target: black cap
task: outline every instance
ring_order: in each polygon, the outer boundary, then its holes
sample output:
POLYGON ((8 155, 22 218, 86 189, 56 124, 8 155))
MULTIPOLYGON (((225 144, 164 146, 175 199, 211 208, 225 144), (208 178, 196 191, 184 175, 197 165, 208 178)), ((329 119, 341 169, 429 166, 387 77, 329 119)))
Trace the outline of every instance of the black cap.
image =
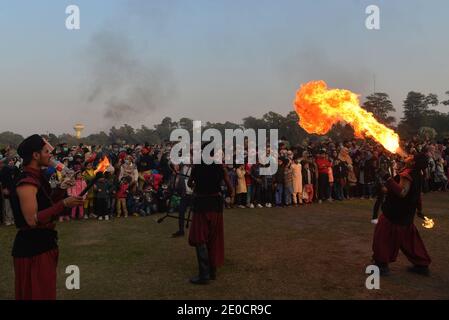
POLYGON ((33 153, 36 152, 40 152, 44 146, 45 146, 46 142, 40 135, 35 134, 25 139, 19 146, 17 150, 18 155, 23 159, 30 159, 33 153))

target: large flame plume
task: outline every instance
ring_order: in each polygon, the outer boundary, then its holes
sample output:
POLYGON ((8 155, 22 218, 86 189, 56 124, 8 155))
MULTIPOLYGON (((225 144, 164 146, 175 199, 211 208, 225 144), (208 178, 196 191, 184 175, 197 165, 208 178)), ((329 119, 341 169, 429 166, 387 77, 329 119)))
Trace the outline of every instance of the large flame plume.
POLYGON ((353 127, 356 137, 360 138, 364 138, 368 137, 372 138, 384 146, 384 148, 393 153, 404 154, 399 145, 399 136, 391 129, 380 123, 374 118, 373 114, 361 108, 357 95, 348 90, 336 89, 329 90, 325 81, 312 81, 302 85, 297 92, 294 104, 295 108, 300 120, 299 124, 303 129, 309 133, 324 135, 331 129, 333 125, 339 122, 345 122, 349 124, 353 127))

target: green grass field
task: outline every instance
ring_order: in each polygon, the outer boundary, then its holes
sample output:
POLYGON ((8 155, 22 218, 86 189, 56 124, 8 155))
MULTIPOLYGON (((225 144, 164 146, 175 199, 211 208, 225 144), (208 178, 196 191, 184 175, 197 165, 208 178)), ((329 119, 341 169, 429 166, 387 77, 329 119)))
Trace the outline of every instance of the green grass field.
MULTIPOLYGON (((431 231, 418 226, 433 261, 431 277, 423 277, 406 272, 408 261, 401 253, 397 262, 391 265, 392 275, 380 279, 380 290, 366 290, 365 285, 365 267, 370 263, 372 234, 375 227, 370 222, 373 200, 357 200, 319 204, 296 208, 250 209, 225 210, 225 265, 219 270, 218 279, 207 286, 194 286, 188 283, 188 278, 196 273, 196 257, 186 238, 171 239, 169 235, 177 229, 177 219, 167 219, 161 225, 155 222, 157 217, 120 219, 112 221, 84 221, 59 224, 60 254, 58 273, 58 299, 449 299, 449 193, 433 193, 424 197, 425 213, 435 219, 436 225, 431 231), (65 288, 65 268, 69 265, 78 265, 81 273, 81 290, 70 291, 65 288)), ((15 233, 14 228, 0 227, 0 299, 12 299, 14 295, 14 277, 10 252, 15 233)))

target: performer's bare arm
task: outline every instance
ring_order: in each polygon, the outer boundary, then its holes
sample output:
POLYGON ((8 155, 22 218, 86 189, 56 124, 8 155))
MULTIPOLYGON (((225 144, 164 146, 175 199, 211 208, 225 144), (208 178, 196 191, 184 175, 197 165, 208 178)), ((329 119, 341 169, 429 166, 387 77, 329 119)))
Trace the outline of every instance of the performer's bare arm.
POLYGON ((42 210, 38 212, 38 205, 36 197, 38 190, 36 186, 29 184, 25 184, 17 187, 17 194, 19 199, 21 210, 26 222, 30 228, 35 228, 39 224, 44 224, 52 221, 53 218, 63 211, 64 207, 68 207, 70 208, 83 205, 84 201, 81 197, 70 197, 65 199, 46 209, 42 210))
POLYGON ((21 210, 27 224, 32 228, 37 226, 36 213, 37 215, 38 206, 36 198, 37 193, 38 189, 35 185, 25 185, 17 187, 17 193, 19 198, 21 210))

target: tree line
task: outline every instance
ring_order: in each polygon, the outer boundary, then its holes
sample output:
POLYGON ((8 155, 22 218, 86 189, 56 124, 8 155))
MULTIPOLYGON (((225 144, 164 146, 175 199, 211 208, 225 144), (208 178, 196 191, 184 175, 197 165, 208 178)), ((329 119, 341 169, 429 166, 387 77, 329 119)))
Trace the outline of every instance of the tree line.
MULTIPOLYGON (((431 109, 441 104, 449 107, 449 100, 440 100, 436 94, 426 94, 410 91, 403 103, 404 108, 403 117, 398 121, 391 114, 396 111, 387 93, 378 92, 368 96, 361 107, 372 113, 378 121, 397 131, 403 140, 418 135, 424 139, 449 139, 449 112, 444 113, 431 109)), ((79 140, 71 134, 56 135, 52 133, 44 134, 52 145, 56 145, 64 142, 74 146, 80 143, 91 145, 109 145, 113 143, 126 144, 160 144, 169 140, 171 131, 177 128, 181 128, 192 131, 193 120, 188 118, 182 118, 176 121, 166 116, 160 123, 151 128, 144 125, 137 129, 127 124, 117 127, 112 127, 107 134, 103 131, 89 135, 79 140)), ((260 118, 250 116, 243 119, 241 123, 235 123, 227 121, 223 123, 217 123, 207 122, 203 125, 203 129, 213 128, 217 129, 224 135, 224 129, 250 128, 255 129, 278 129, 279 136, 287 139, 293 144, 300 144, 306 139, 317 139, 317 136, 307 134, 298 124, 299 118, 294 110, 284 116, 275 112, 268 112, 260 118)), ((326 136, 336 140, 347 140, 353 138, 353 130, 349 125, 337 124, 326 136)), ((9 131, 0 133, 0 148, 9 145, 15 148, 25 138, 20 135, 9 131)), ((448 90, 445 95, 449 95, 448 90)))

